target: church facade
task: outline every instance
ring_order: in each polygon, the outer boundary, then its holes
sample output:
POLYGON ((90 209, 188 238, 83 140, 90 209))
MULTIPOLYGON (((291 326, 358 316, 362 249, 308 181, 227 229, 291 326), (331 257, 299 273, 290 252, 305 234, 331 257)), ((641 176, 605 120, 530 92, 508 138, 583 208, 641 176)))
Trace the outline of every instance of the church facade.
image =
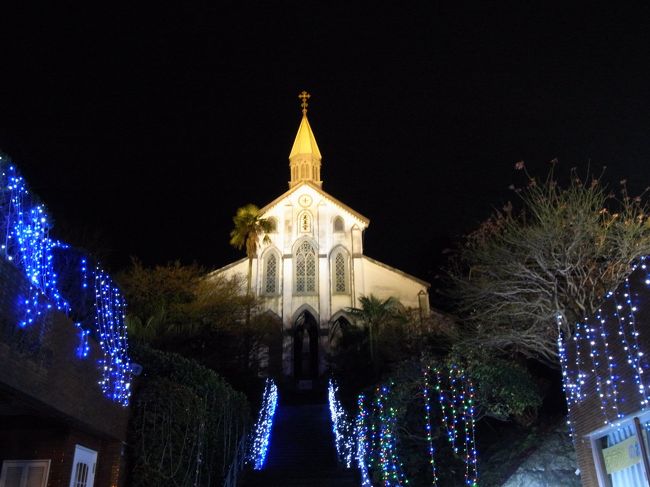
MULTIPOLYGON (((270 242, 259 246, 258 255, 253 261, 252 290, 260 298, 265 308, 279 317, 283 325, 282 367, 283 375, 300 380, 315 380, 324 372, 326 365, 325 359, 337 320, 353 321, 346 313, 347 308, 360 306, 359 297, 373 295, 382 299, 394 296, 406 307, 419 309, 422 317, 429 314, 428 283, 364 255, 363 248, 363 236, 370 220, 322 190, 321 154, 307 117, 307 94, 302 92, 302 118, 289 157, 290 175, 289 190, 259 210, 261 217, 272 221, 273 229, 268 235, 270 242)), ((244 258, 214 272, 232 277, 235 273, 246 276, 248 272, 248 259, 244 258)))

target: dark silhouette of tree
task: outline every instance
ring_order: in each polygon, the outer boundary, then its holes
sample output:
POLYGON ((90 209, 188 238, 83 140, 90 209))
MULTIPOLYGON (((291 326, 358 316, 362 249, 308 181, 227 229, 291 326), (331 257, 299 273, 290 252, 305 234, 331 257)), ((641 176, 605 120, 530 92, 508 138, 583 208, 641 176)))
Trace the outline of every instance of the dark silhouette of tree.
POLYGON ((356 319, 357 323, 362 325, 366 331, 367 335, 370 359, 374 370, 376 374, 380 368, 380 362, 377 350, 377 343, 382 333, 389 324, 402 323, 406 323, 406 317, 404 313, 404 309, 398 299, 392 297, 381 299, 371 294, 368 296, 360 296, 359 301, 361 306, 358 308, 348 308, 347 311, 356 319))
MULTIPOLYGON (((629 197, 623 180, 619 197, 615 197, 603 184, 600 178, 581 178, 575 169, 570 172, 570 182, 566 185, 558 184, 552 169, 544 181, 539 182, 527 173, 528 185, 516 191, 522 202, 522 209, 516 212, 510 203, 496 213, 466 238, 454 259, 450 270, 451 286, 449 294, 455 301, 457 313, 467 327, 467 344, 510 353, 517 352, 557 367, 557 336, 562 331, 566 338, 570 337, 575 323, 594 312, 607 292, 616 288, 628 275, 634 260, 650 252, 650 228, 646 204, 641 197, 629 197)), ((516 169, 525 169, 521 162, 516 169)))

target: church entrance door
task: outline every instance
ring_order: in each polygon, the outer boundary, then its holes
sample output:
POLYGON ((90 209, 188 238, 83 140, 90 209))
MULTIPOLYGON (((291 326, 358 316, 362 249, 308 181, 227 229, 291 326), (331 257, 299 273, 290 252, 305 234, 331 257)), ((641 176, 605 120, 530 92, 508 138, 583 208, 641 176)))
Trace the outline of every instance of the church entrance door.
POLYGON ((302 380, 316 380, 318 377, 319 360, 318 355, 319 343, 319 331, 317 321, 310 312, 306 311, 297 318, 294 328, 293 346, 294 356, 294 378, 299 381, 302 380))

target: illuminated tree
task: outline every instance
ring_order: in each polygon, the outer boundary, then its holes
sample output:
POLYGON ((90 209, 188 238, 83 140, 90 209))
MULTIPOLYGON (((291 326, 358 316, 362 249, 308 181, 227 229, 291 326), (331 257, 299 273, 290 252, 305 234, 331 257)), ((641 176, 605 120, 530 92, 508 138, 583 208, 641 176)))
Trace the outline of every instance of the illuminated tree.
MULTIPOLYGON (((539 183, 527 173, 528 185, 517 192, 522 202, 522 209, 516 212, 510 204, 496 213, 468 236, 452 262, 450 296, 455 299, 457 312, 469 329, 468 344, 503 351, 521 353, 557 366, 557 333, 562 330, 566 337, 570 336, 576 323, 595 311, 607 291, 615 289, 628 275, 634 260, 650 252, 650 228, 646 206, 640 197, 632 198, 628 194, 623 180, 619 198, 611 194, 598 178, 591 179, 579 177, 576 170, 571 171, 568 185, 558 184, 552 169, 545 180, 539 183)), ((517 169, 524 169, 523 163, 518 163, 517 169)))

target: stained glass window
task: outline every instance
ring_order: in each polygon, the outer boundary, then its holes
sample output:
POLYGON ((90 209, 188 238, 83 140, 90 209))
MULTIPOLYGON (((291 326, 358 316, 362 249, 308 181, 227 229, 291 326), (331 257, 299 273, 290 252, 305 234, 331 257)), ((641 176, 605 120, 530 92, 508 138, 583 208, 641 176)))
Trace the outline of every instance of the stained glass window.
POLYGON ((296 252, 295 265, 295 274, 296 278, 295 287, 297 293, 314 293, 316 290, 316 255, 315 251, 308 241, 304 241, 298 248, 296 252))
POLYGON ((347 290, 346 267, 345 256, 340 252, 335 256, 334 267, 334 286, 335 292, 340 293, 345 293, 347 290))
POLYGON ((277 290, 277 258, 275 254, 270 254, 266 260, 265 283, 264 290, 265 294, 276 294, 277 290))

